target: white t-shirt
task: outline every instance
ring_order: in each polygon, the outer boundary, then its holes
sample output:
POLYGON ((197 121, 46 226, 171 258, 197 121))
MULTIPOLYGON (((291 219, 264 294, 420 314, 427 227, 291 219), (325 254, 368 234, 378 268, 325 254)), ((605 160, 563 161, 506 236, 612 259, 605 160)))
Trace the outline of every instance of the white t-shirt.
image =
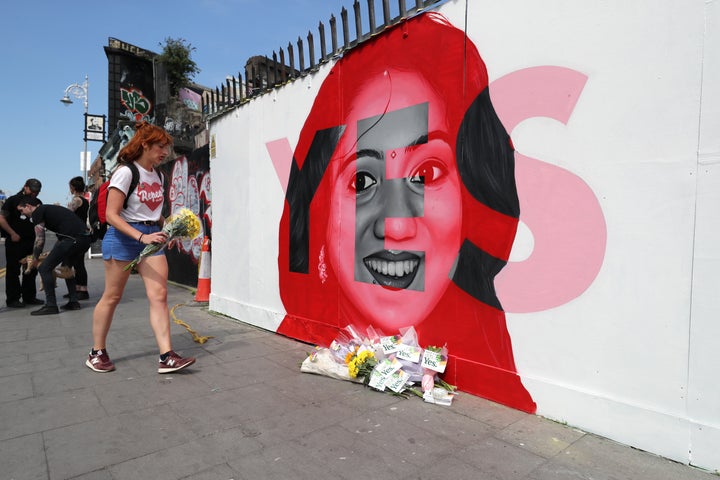
MULTIPOLYGON (((161 218, 164 195, 164 191, 160 175, 154 170, 146 170, 136 162, 134 163, 139 172, 139 182, 135 190, 131 193, 127 203, 127 208, 121 210, 120 214, 123 219, 128 222, 157 221, 161 218)), ((128 166, 122 164, 112 175, 109 188, 116 188, 125 194, 129 188, 132 178, 132 172, 128 166)))

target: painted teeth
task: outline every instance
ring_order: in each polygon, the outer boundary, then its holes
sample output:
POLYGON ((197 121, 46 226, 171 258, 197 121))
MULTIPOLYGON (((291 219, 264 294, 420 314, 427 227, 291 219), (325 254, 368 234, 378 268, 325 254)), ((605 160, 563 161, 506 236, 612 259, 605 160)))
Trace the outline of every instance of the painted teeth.
POLYGON ((409 274, 415 271, 419 263, 419 260, 389 261, 387 261, 376 259, 372 259, 365 262, 368 268, 383 275, 397 277, 401 277, 409 274))

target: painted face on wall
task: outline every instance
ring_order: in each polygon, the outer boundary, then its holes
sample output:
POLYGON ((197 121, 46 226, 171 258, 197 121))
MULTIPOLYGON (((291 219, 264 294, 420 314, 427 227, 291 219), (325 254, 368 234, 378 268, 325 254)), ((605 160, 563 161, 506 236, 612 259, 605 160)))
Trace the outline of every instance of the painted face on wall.
POLYGON ((415 326, 422 345, 447 345, 451 353, 446 376, 470 392, 531 412, 536 406, 516 375, 511 344, 501 304, 495 294, 494 278, 507 262, 519 215, 512 142, 492 107, 485 64, 463 30, 456 28, 443 16, 429 11, 388 30, 344 55, 326 75, 299 135, 290 167, 285 203, 280 224, 278 260, 281 294, 287 313, 277 332, 319 345, 328 345, 348 323, 360 328, 370 326, 392 335, 401 327, 415 326))
POLYGON ((356 96, 347 119, 348 130, 340 142, 330 167, 333 182, 327 231, 328 260, 345 298, 365 321, 389 332, 420 322, 437 303, 449 284, 461 241, 461 196, 460 181, 445 119, 446 111, 440 98, 417 74, 386 70, 367 82, 356 96))

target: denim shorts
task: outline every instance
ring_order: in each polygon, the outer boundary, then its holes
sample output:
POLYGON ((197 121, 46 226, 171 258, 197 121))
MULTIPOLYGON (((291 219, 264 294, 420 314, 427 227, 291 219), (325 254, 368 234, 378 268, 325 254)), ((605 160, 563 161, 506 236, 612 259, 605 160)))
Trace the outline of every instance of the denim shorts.
MULTIPOLYGON (((129 261, 133 260, 139 255, 146 245, 120 232, 112 226, 109 226, 102 240, 102 252, 104 261, 114 259, 120 261, 129 261)), ((148 234, 160 231, 159 225, 147 225, 139 223, 132 223, 133 227, 144 234, 148 234)), ((162 249, 150 256, 165 254, 163 249, 162 249)))

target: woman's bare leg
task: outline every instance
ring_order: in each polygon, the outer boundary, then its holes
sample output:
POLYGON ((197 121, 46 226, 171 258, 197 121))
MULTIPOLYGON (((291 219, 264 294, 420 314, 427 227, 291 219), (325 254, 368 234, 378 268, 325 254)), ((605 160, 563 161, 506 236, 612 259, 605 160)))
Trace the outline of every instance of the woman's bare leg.
POLYGON ((149 303, 150 323, 154 332, 160 355, 172 350, 170 330, 170 325, 169 310, 167 302, 168 266, 165 255, 159 255, 144 258, 138 265, 137 269, 144 282, 149 303))
POLYGON ((113 318, 115 310, 122 297, 123 292, 131 271, 124 272, 123 269, 129 262, 124 262, 113 260, 104 260, 105 274, 105 289, 93 312, 93 347, 95 350, 106 349, 106 340, 113 318))

